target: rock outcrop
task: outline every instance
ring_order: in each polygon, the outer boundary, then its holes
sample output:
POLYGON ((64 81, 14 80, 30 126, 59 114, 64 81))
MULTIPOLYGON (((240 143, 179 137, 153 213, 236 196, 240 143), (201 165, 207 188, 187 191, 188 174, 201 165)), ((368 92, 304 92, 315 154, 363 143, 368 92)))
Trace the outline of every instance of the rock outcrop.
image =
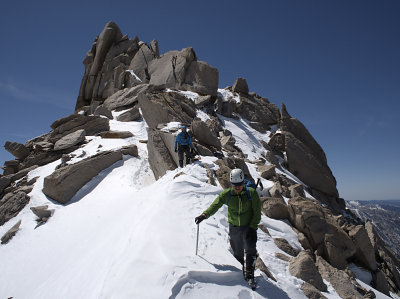
POLYGON ((122 155, 121 152, 104 152, 71 165, 67 165, 58 169, 53 173, 45 178, 44 181, 43 193, 59 203, 64 204, 69 202, 78 190, 79 190, 94 177, 100 173, 103 170, 109 167, 116 162, 122 159, 122 155))

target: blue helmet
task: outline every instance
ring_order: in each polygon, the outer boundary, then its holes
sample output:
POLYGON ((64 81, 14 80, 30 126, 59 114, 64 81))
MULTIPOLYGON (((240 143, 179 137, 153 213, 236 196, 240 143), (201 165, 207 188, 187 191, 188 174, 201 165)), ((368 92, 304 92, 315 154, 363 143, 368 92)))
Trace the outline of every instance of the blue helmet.
POLYGON ((186 129, 187 128, 184 124, 183 126, 182 124, 181 129, 186 129))

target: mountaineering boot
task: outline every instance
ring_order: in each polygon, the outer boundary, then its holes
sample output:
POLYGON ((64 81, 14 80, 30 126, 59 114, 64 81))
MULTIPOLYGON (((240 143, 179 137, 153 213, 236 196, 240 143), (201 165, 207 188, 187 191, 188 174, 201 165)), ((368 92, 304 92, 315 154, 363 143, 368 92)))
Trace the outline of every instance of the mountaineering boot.
POLYGON ((179 165, 182 169, 183 167, 183 160, 179 160, 179 165))
POLYGON ((187 158, 186 161, 186 165, 190 164, 190 158, 187 158))
POLYGON ((247 281, 251 279, 254 280, 254 273, 256 261, 257 256, 250 255, 246 255, 246 258, 244 266, 245 278, 247 281))

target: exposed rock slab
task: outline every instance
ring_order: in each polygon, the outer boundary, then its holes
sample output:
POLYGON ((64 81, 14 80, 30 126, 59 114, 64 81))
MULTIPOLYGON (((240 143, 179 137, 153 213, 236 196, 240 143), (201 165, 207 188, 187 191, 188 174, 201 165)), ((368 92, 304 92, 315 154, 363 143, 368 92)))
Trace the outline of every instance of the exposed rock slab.
POLYGON ((122 155, 121 152, 114 152, 110 151, 108 152, 104 152, 71 165, 67 165, 58 169, 49 176, 44 179, 43 193, 60 203, 64 204, 71 200, 78 190, 79 190, 94 177, 100 173, 103 170, 109 167, 116 162, 122 159, 122 155))
POLYGON ((100 133, 101 138, 108 139, 120 139, 129 138, 135 136, 129 131, 106 131, 108 132, 104 132, 100 133))
POLYGON ((274 238, 274 242, 277 247, 286 253, 294 257, 296 257, 299 253, 300 252, 299 250, 292 247, 286 239, 282 238, 274 238))
POLYGON ((126 122, 136 121, 140 119, 141 117, 141 115, 138 107, 135 106, 129 110, 121 114, 117 117, 117 121, 126 122))
POLYGON ((197 118, 193 120, 192 125, 192 130, 193 134, 200 143, 207 145, 213 146, 219 149, 221 149, 221 142, 218 138, 210 129, 205 122, 197 118))
POLYGON ((142 93, 146 91, 148 89, 148 85, 146 84, 141 84, 130 88, 126 88, 122 90, 118 91, 106 99, 103 104, 104 107, 111 111, 117 109, 131 106, 138 102, 138 100, 137 96, 142 93))
POLYGON ((86 133, 84 129, 82 129, 74 132, 65 136, 59 140, 54 144, 54 150, 63 150, 69 148, 82 142, 85 140, 86 133))
POLYGON ((113 119, 113 116, 110 110, 109 111, 106 107, 102 106, 98 106, 95 110, 93 114, 96 116, 104 116, 108 118, 109 119, 113 119))

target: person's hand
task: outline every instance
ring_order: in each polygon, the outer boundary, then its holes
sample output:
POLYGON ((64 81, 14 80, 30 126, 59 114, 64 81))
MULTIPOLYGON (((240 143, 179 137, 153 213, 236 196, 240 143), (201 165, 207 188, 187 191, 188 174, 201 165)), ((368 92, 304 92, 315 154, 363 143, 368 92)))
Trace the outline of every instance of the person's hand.
POLYGON ((205 218, 206 220, 206 215, 204 214, 199 215, 201 216, 195 217, 195 222, 196 224, 200 224, 205 218))
POLYGON ((177 148, 175 148, 174 151, 177 152, 177 148))

